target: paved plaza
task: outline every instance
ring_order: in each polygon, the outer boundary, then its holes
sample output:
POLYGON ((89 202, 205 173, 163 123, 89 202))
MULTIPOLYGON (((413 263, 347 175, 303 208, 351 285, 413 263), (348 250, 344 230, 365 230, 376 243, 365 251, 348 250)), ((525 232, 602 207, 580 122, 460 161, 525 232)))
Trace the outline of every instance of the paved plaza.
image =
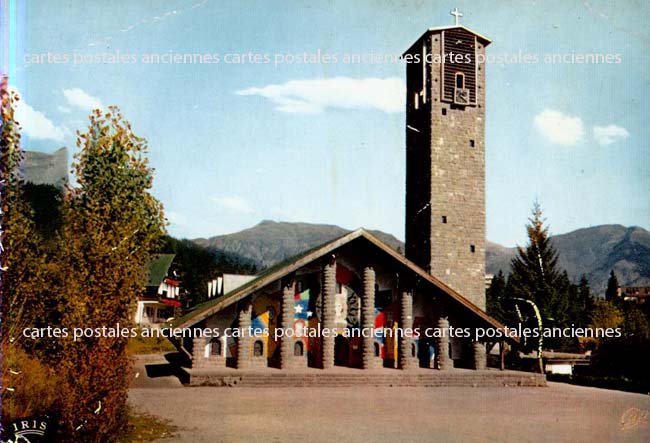
POLYGON ((170 380, 166 383, 161 379, 157 385, 130 389, 130 402, 140 411, 161 417, 180 428, 177 437, 160 441, 170 443, 182 442, 205 443, 230 442, 333 442, 342 443, 365 442, 650 442, 650 396, 554 383, 545 388, 394 388, 349 387, 327 388, 246 388, 182 387, 170 380))

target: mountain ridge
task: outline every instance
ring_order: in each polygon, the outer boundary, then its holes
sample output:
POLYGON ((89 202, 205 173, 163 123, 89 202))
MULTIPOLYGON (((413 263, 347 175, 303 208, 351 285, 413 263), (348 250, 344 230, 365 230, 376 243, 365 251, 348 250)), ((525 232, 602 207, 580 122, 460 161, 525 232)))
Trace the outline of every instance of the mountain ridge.
MULTIPOLYGON (((650 286, 650 232, 641 227, 635 226, 627 227, 617 224, 611 224, 583 228, 567 233, 551 236, 551 241, 559 253, 559 266, 567 271, 572 281, 578 281, 582 275, 586 275, 595 294, 600 295, 604 294, 609 274, 612 269, 616 272, 621 285, 630 286, 650 286)), ((257 225, 234 233, 206 238, 198 238, 191 241, 214 250, 234 253, 252 260, 261 267, 267 267, 352 231, 335 225, 292 222, 277 222, 269 220, 264 220, 257 225)), ((517 247, 506 247, 493 242, 486 241, 486 272, 495 274, 501 269, 508 275, 511 261, 517 254, 517 247)), ((375 230, 367 230, 399 252, 404 252, 404 243, 391 234, 375 230)))

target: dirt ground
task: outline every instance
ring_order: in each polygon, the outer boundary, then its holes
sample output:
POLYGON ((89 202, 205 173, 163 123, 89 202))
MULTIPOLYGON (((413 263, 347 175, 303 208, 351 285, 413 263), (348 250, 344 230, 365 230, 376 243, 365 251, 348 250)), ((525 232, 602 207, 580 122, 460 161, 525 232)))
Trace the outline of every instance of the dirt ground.
POLYGON ((359 387, 335 388, 185 388, 175 385, 131 389, 130 402, 139 410, 168 420, 181 429, 177 437, 160 441, 164 443, 188 442, 199 443, 240 442, 332 442, 341 443, 366 442, 650 442, 650 396, 554 383, 550 383, 548 388, 381 388, 359 387))

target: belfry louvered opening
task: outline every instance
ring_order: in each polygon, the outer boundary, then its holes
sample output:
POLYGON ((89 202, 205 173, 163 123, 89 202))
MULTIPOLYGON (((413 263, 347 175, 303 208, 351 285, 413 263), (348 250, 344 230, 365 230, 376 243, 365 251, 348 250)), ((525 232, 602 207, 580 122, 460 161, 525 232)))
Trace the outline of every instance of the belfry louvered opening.
POLYGON ((477 44, 475 35, 461 28, 447 30, 442 32, 443 46, 444 50, 442 98, 443 101, 454 102, 455 93, 458 88, 465 89, 469 92, 469 100, 467 104, 476 106, 477 96, 476 88, 477 82, 476 48, 477 44))

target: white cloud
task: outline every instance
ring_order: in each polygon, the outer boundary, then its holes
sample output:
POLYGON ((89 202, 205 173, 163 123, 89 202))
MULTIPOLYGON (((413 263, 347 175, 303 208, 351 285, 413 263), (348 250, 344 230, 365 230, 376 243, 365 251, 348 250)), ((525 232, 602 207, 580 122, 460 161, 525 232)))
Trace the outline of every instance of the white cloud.
POLYGON ((596 141, 602 146, 609 145, 617 141, 622 140, 628 138, 630 134, 625 128, 612 124, 605 126, 593 126, 593 135, 596 141))
POLYGON ((73 88, 71 89, 64 89, 63 93, 66 99, 70 105, 77 107, 83 110, 90 111, 99 108, 103 107, 100 99, 97 98, 90 95, 81 89, 79 88, 73 88))
POLYGON ((60 105, 56 108, 61 112, 67 114, 71 113, 71 109, 65 106, 60 105))
POLYGON ((585 131, 581 117, 567 115, 555 110, 546 109, 534 117, 534 125, 541 134, 553 143, 561 145, 574 145, 584 141, 585 131))
POLYGON ((249 204, 246 200, 241 197, 237 196, 230 196, 226 197, 215 197, 211 200, 216 203, 219 207, 229 212, 234 213, 250 214, 254 213, 254 210, 249 204))
MULTIPOLYGON (((36 140, 52 140, 56 142, 63 142, 66 132, 65 128, 57 126, 41 112, 34 109, 21 98, 20 100, 15 103, 15 119, 20 123, 23 133, 29 137, 36 140)), ((21 96, 16 89, 12 88, 19 96, 21 96)))
POLYGON ((405 99, 405 86, 402 80, 396 77, 380 78, 367 78, 357 79, 346 77, 337 77, 328 79, 292 80, 282 84, 274 84, 261 87, 253 87, 237 91, 238 95, 257 95, 268 99, 277 105, 276 109, 282 112, 293 113, 317 113, 329 108, 356 109, 375 109, 390 113, 403 111, 405 99))

